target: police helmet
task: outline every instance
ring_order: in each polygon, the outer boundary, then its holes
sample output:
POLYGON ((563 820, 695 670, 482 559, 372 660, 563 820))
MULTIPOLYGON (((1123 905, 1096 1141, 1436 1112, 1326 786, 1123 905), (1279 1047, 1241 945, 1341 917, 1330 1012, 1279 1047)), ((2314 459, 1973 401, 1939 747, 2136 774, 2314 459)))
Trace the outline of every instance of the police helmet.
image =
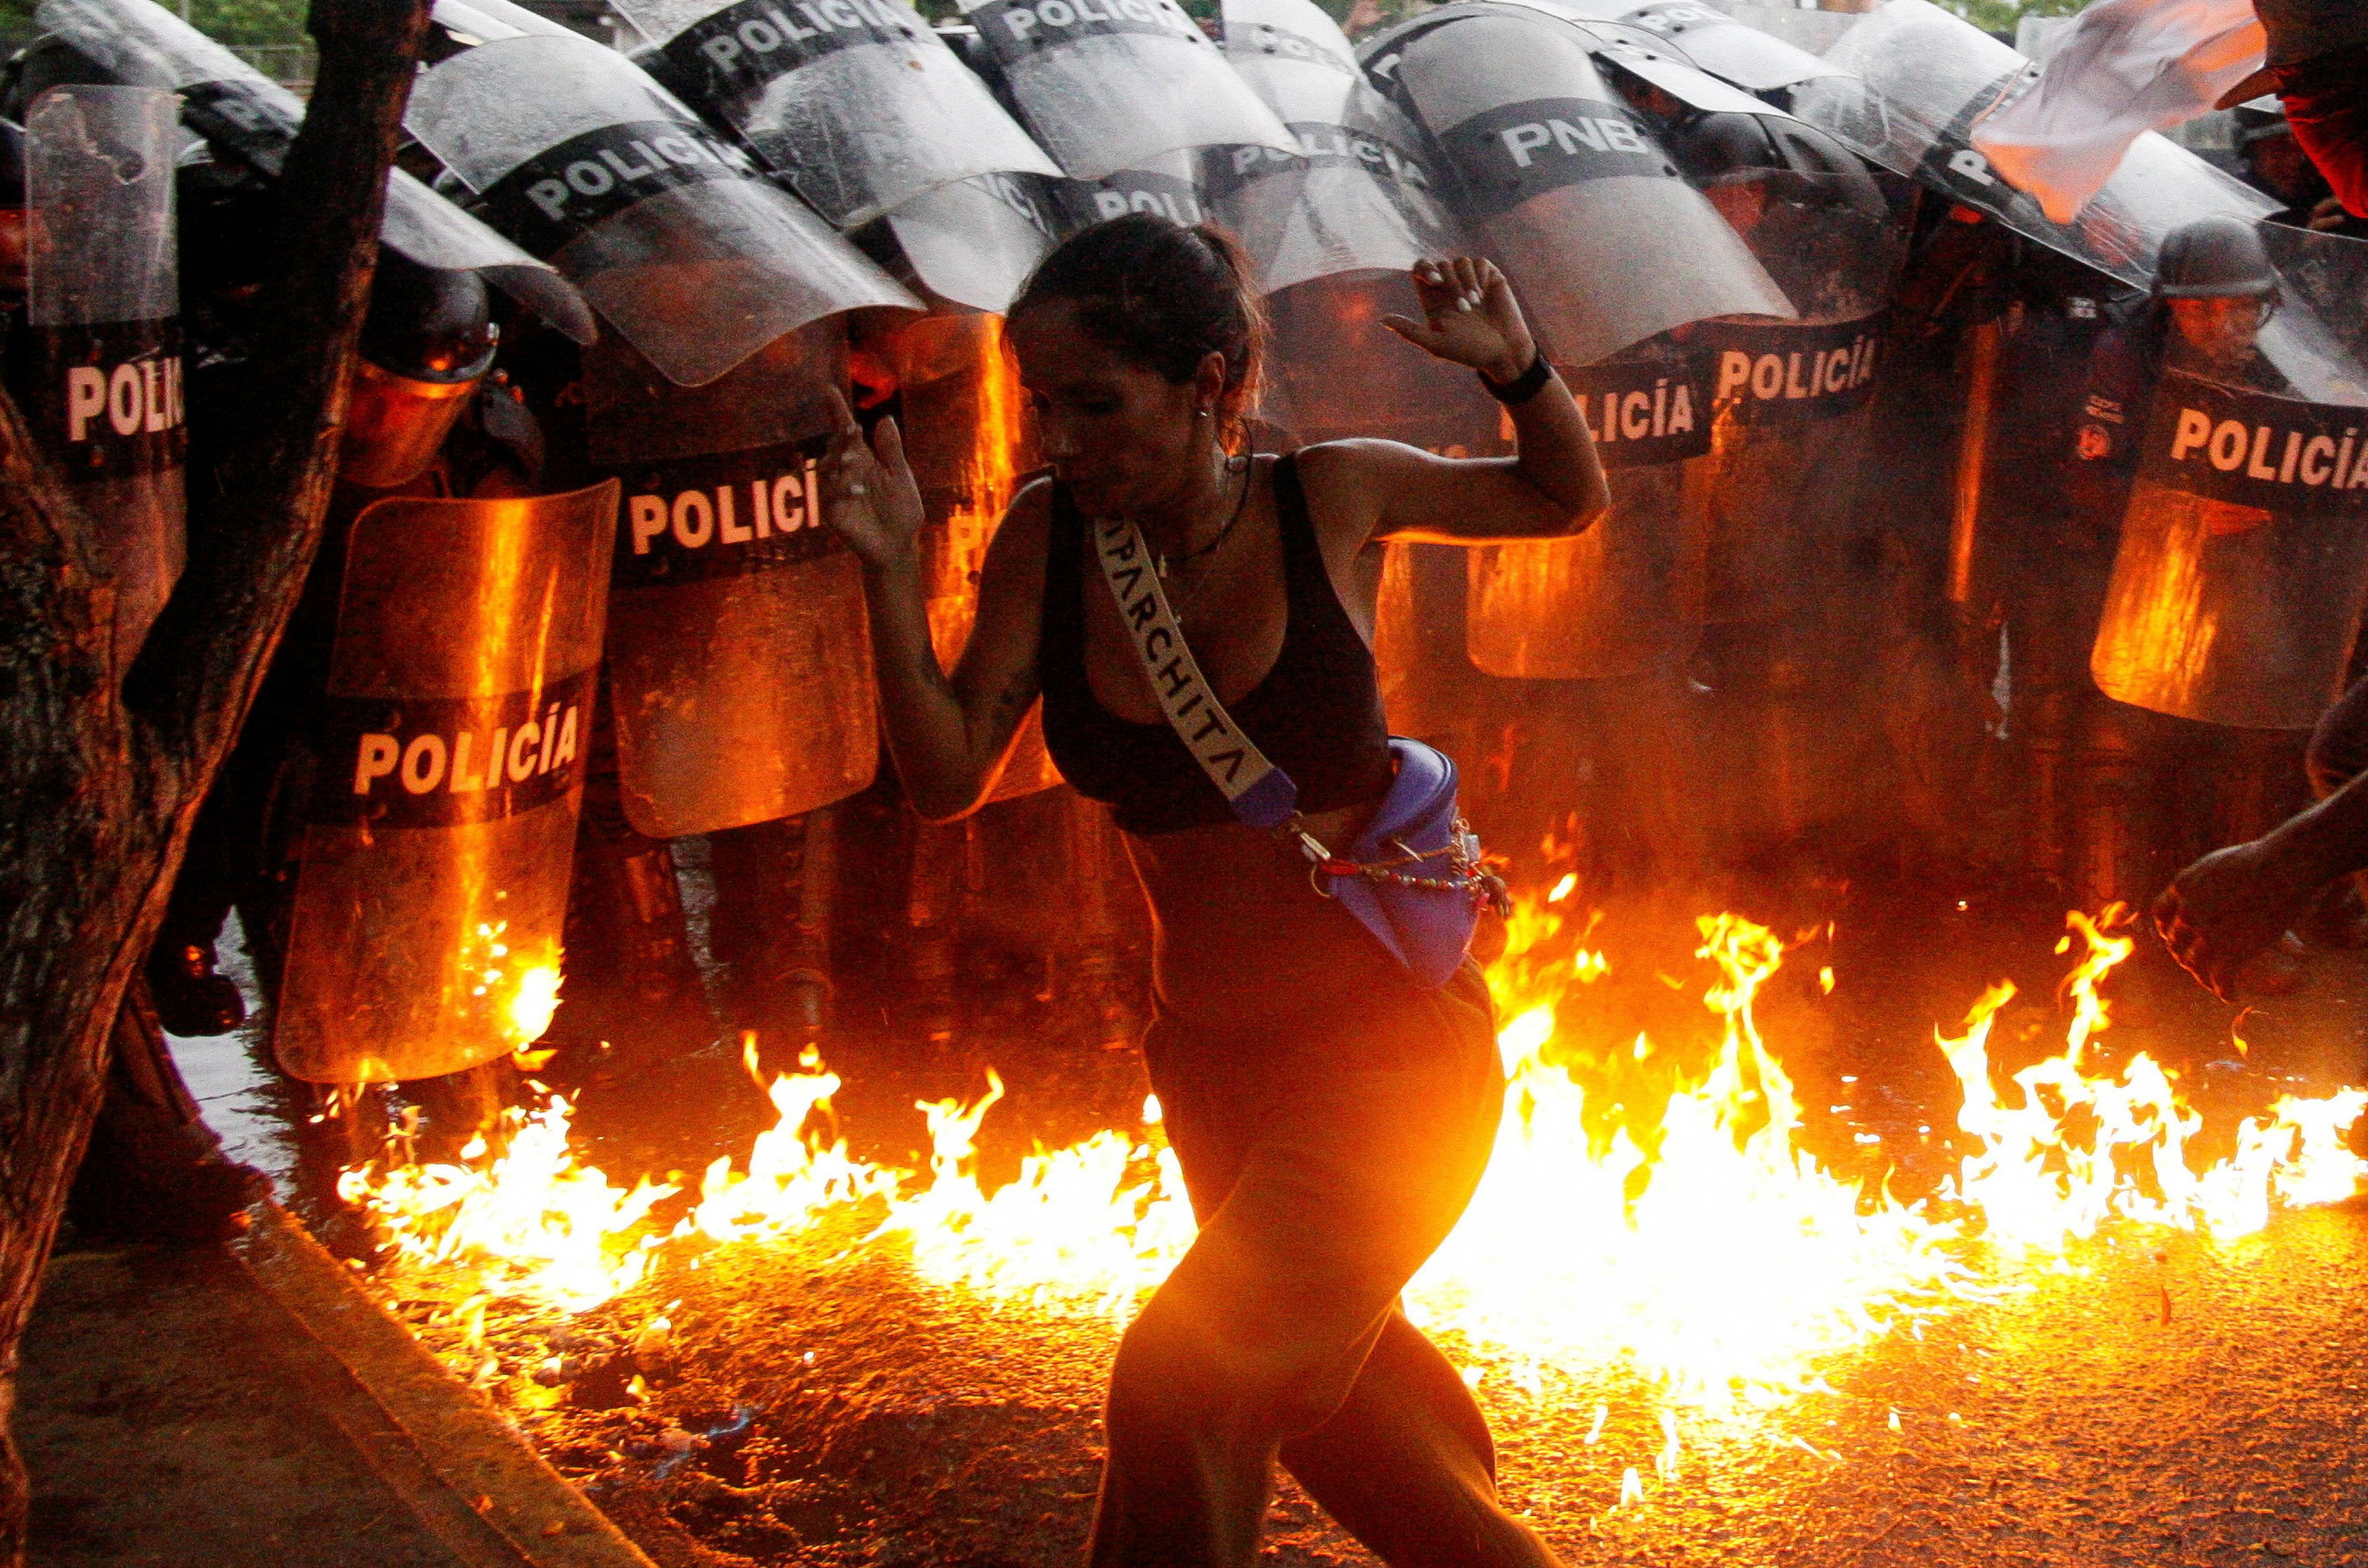
POLYGON ((485 372, 494 352, 495 336, 486 287, 475 272, 429 268, 382 248, 373 281, 370 308, 361 331, 360 347, 363 358, 382 370, 412 380, 444 383, 472 381, 485 372))
POLYGON ((341 451, 339 475, 347 483, 381 489, 408 483, 429 465, 493 358, 496 338, 485 287, 475 273, 427 268, 382 248, 365 320, 341 451))
POLYGON ((28 114, 31 103, 44 92, 59 85, 117 85, 120 78, 54 35, 42 35, 7 62, 6 69, 6 88, 0 92, 0 114, 21 123, 28 114))
POLYGON ((1699 179, 1746 170, 1774 170, 1813 175, 1863 175, 1865 166, 1838 141, 1808 124, 1749 113, 1712 111, 1691 113, 1662 133, 1682 170, 1699 179))
POLYGON ((1770 185, 1798 199, 1814 190, 1817 206, 1839 202, 1877 217, 1885 210, 1882 194, 1861 162, 1831 136, 1807 124, 1745 112, 1701 112, 1690 114, 1662 131, 1662 138, 1683 172, 1698 185, 1710 186, 1725 179, 1770 176, 1770 185))
POLYGON ((2165 298, 2264 297, 2276 291, 2276 275, 2254 225, 2229 216, 2216 215, 2193 221, 2171 231, 2163 241, 2157 262, 2157 291, 2165 298))

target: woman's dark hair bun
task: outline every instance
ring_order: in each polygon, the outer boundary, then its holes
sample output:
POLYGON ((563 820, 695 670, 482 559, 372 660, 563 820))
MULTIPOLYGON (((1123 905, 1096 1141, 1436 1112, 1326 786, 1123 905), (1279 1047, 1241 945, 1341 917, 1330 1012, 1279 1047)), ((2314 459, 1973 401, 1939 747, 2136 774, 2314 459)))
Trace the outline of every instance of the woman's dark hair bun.
POLYGON ((1209 222, 1188 227, 1159 215, 1138 211, 1094 224, 1067 239, 1040 263, 1008 310, 1013 318, 1033 306, 1057 301, 1070 304, 1084 330, 1119 354, 1179 385, 1190 380, 1208 353, 1223 354, 1226 366, 1225 413, 1230 420, 1242 415, 1256 394, 1266 335, 1266 320, 1248 259, 1232 235, 1209 222))

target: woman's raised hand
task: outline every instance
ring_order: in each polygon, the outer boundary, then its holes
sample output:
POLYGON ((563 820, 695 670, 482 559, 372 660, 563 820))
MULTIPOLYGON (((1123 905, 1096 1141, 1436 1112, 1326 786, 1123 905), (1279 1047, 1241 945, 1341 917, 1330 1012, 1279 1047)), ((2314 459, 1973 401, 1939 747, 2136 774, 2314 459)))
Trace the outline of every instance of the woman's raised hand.
POLYGON ((1514 381, 1528 370, 1536 354, 1534 342, 1506 278, 1492 262, 1473 256, 1419 261, 1410 271, 1425 317, 1420 321, 1395 313, 1383 318, 1383 324, 1414 345, 1439 358, 1471 368, 1499 383, 1514 381))
POLYGON ((860 559, 875 569, 907 559, 926 517, 923 504, 902 447, 901 435, 893 418, 881 422, 874 441, 869 443, 844 398, 834 389, 832 395, 839 423, 820 467, 824 518, 841 534, 860 559))

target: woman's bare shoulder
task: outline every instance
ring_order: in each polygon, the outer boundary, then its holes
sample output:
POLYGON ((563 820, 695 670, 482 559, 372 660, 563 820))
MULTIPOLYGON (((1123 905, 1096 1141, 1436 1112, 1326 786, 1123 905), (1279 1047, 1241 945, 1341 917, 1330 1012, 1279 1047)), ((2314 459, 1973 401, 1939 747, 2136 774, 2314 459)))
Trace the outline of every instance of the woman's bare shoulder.
POLYGON ((1385 486, 1411 472, 1437 466, 1442 460, 1419 449, 1400 442, 1376 437, 1348 437, 1311 445, 1299 449, 1295 457, 1304 480, 1328 490, 1360 491, 1385 486))
POLYGON ((1361 543, 1375 525, 1395 489, 1440 460, 1419 449, 1385 439, 1355 437, 1303 447, 1294 457, 1311 513, 1320 530, 1328 535, 1338 530, 1361 543))
POLYGON ((1051 528, 1053 485, 1050 475, 1040 475, 1027 481, 1008 504, 989 550, 990 557, 1042 559, 1046 552, 1051 528))

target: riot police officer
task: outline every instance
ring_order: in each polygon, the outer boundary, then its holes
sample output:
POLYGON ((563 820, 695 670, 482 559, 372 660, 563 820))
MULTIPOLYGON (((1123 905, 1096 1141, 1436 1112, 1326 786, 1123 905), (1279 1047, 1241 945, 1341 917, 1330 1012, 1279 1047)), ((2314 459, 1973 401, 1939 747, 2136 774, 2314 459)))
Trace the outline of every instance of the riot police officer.
POLYGON ((2234 135, 2240 162, 2240 174, 2247 183, 2283 204, 2271 221, 2299 227, 2330 227, 2344 222, 2326 180, 2297 143, 2282 105, 2273 96, 2240 103, 2232 112, 2234 135))
POLYGON ((2184 365, 2216 381, 2248 382, 2260 361, 2254 339, 2277 281, 2254 228, 2234 219, 2204 218, 2170 233, 2162 245, 2152 292, 2101 300, 2078 277, 2018 302, 2000 381, 1999 445, 1988 466, 2004 526, 2000 551, 2008 562, 2007 644, 2011 689, 2007 725, 2025 761, 2026 866, 2086 907, 2135 900, 2159 883, 2184 851, 2260 832, 2300 783, 2298 743, 2279 732, 2191 722, 2172 705, 2118 700, 2091 676, 2093 655, 2157 390, 2167 364, 2184 365))

